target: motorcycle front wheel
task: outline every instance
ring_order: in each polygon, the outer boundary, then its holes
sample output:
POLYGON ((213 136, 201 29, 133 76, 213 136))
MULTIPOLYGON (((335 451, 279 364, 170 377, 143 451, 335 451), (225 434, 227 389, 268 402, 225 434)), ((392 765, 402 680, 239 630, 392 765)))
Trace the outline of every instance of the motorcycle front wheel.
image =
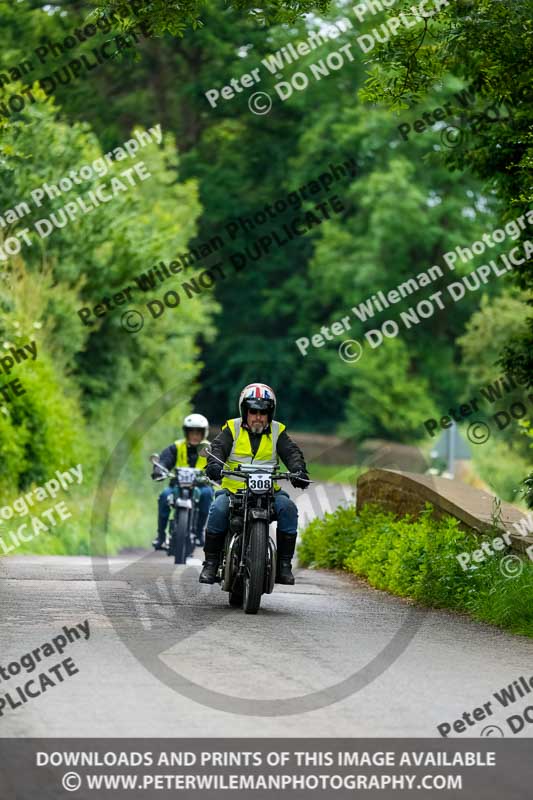
POLYGON ((259 608, 264 585, 266 562, 268 531, 268 523, 264 520, 256 520, 251 523, 249 543, 245 561, 245 567, 243 599, 243 607, 246 614, 256 614, 259 608))
POLYGON ((186 564, 187 549, 186 547, 188 532, 188 523, 189 513, 188 509, 178 507, 171 522, 171 533, 172 549, 174 556, 174 564, 186 564))

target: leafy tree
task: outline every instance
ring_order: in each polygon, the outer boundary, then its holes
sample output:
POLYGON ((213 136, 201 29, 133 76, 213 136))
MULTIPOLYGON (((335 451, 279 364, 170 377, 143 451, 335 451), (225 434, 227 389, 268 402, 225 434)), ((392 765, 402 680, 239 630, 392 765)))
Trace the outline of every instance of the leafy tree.
MULTIPOLYGON (((277 102, 274 84, 345 43, 353 42, 353 30, 276 76, 264 75, 260 88, 270 93, 277 103, 274 112, 265 117, 250 115, 246 93, 210 109, 203 92, 259 65, 266 55, 321 28, 322 20, 314 19, 270 27, 265 34, 250 16, 206 6, 205 26, 179 41, 157 40, 141 47, 156 51, 160 72, 177 74, 184 89, 171 94, 167 83, 157 87, 156 93, 185 145, 184 173, 198 179, 203 207, 198 242, 220 231, 227 242, 221 256, 225 261, 296 215, 289 213, 264 226, 242 230, 230 242, 224 228, 230 220, 251 218, 259 209, 306 183, 333 164, 352 156, 357 163, 358 175, 339 183, 329 194, 339 192, 347 211, 304 236, 270 252, 215 288, 222 308, 219 325, 224 334, 204 350, 206 363, 197 400, 211 417, 233 408, 238 391, 247 381, 261 379, 281 388, 280 414, 292 425, 331 431, 332 421, 342 423, 349 398, 338 367, 337 342, 329 346, 325 357, 312 348, 304 360, 293 342, 313 333, 380 289, 385 290, 441 261, 443 252, 475 239, 492 224, 494 201, 481 193, 479 183, 458 173, 451 176, 422 136, 403 141, 398 133, 396 120, 385 112, 359 103, 353 90, 366 79, 362 52, 352 47, 353 58, 340 72, 312 83, 304 93, 296 92, 286 103, 277 102)), ((462 386, 455 368, 459 353, 453 342, 479 300, 475 296, 404 335, 412 357, 405 362, 405 379, 421 380, 438 405, 454 402, 462 386)), ((357 407, 369 436, 383 431, 383 418, 368 394, 355 392, 346 423, 358 429, 357 407)), ((414 422, 399 414, 394 433, 402 438, 412 435, 414 422)), ((353 336, 363 336, 366 329, 352 314, 353 336)), ((335 18, 346 11, 337 5, 328 17, 335 18)), ((456 270, 466 273, 474 266, 469 264, 456 270)), ((314 209, 314 202, 307 201, 303 209, 314 209)), ((425 398, 420 409, 432 406, 425 398)), ((491 295, 499 291, 496 285, 488 290, 491 295)))
MULTIPOLYGON (((372 71, 363 96, 370 100, 388 103, 392 108, 400 108, 411 102, 417 102, 450 73, 463 79, 465 83, 485 92, 499 103, 503 102, 512 109, 512 122, 503 126, 493 124, 490 118, 477 122, 470 143, 449 153, 447 161, 451 169, 468 168, 486 181, 487 186, 503 201, 503 218, 515 218, 529 207, 532 198, 530 177, 533 160, 531 118, 531 94, 533 27, 531 22, 532 2, 528 0, 458 0, 439 12, 438 16, 425 22, 422 32, 400 31, 393 41, 372 52, 372 71)), ((533 386, 533 316, 519 333, 510 337, 502 349, 500 363, 504 369, 516 372, 529 387, 533 386)), ((527 305, 533 305, 530 294, 533 289, 533 264, 530 260, 514 270, 516 284, 527 293, 527 305)), ((471 114, 458 109, 457 116, 468 125, 471 114)))
MULTIPOLYGON (((199 0, 188 0, 172 7, 164 0, 109 0, 99 6, 105 10, 117 12, 127 25, 134 25, 140 22, 149 25, 152 32, 157 35, 165 33, 182 36, 189 27, 195 30, 203 25, 202 17, 205 13, 205 4, 199 0)), ((327 11, 329 0, 299 0, 288 2, 281 0, 267 0, 258 8, 252 0, 233 0, 226 6, 244 16, 251 16, 257 24, 267 25, 293 21, 303 14, 317 10, 321 12, 327 11)))
MULTIPOLYGON (((71 85, 56 87, 56 100, 44 98, 10 121, 4 139, 6 167, 26 165, 24 191, 36 180, 55 180, 69 168, 97 157, 129 137, 134 126, 160 123, 167 134, 164 147, 145 159, 154 177, 140 191, 117 199, 113 221, 102 206, 77 225, 55 231, 47 243, 46 266, 55 284, 46 309, 46 327, 63 369, 79 390, 79 402, 90 419, 130 420, 141 405, 176 377, 183 383, 184 407, 203 360, 197 404, 215 420, 234 412, 237 393, 247 381, 262 379, 278 388, 281 418, 301 428, 332 431, 332 426, 364 436, 393 434, 402 440, 417 437, 416 423, 456 400, 462 388, 457 341, 481 299, 476 293, 366 354, 358 365, 344 364, 336 352, 342 337, 302 357, 294 342, 347 314, 352 326, 346 336, 363 339, 365 331, 471 270, 480 260, 458 265, 454 274, 443 265, 442 253, 473 241, 492 226, 499 207, 494 185, 443 163, 443 148, 435 129, 403 139, 397 130, 400 119, 356 96, 368 73, 364 55, 354 43, 354 29, 273 76, 262 69, 260 89, 271 93, 275 106, 267 116, 254 116, 248 108, 249 90, 211 109, 204 92, 258 66, 266 55, 319 29, 325 19, 311 14, 297 18, 312 5, 269 4, 256 15, 248 4, 188 6, 178 9, 159 2, 136 4, 138 13, 117 2, 98 7, 97 13, 116 11, 126 27, 144 20, 152 33, 71 85), (80 325, 74 310, 122 288, 140 272, 220 233, 225 242, 218 254, 230 278, 157 320, 149 320, 139 336, 124 335, 117 314, 107 314, 88 329, 80 325), (235 274, 229 258, 302 213, 336 193, 345 210, 282 247, 276 247, 235 274), (226 231, 229 222, 248 217, 351 157, 358 169, 325 192, 263 225, 241 229, 233 240, 226 231), (380 290, 386 292, 436 263, 446 271, 443 278, 363 325, 350 310, 380 290), (282 103, 273 86, 343 45, 352 44, 353 60, 282 103), (212 314, 218 307, 218 336, 213 340, 212 314), (282 10, 292 14, 290 25, 280 23, 282 10), (199 18, 204 24, 189 30, 199 18)), ((48 5, 34 0, 0 34, 4 49, 15 62, 41 42, 41 34, 58 41, 86 19, 87 9, 76 3, 48 5)), ((448 68, 428 85, 428 107, 439 106, 472 76, 448 68)), ((97 37, 43 67, 48 72, 95 45, 97 37)), ((35 251, 25 253, 27 272, 36 277, 40 270, 35 251)), ((494 126, 483 133, 483 154, 501 131, 494 126)), ((329 21, 352 12, 336 3, 325 18, 329 21)), ((448 20, 444 11, 429 25, 440 35, 448 20)), ((8 178, 9 197, 18 196, 24 187, 8 178)), ((460 167, 465 154, 458 148, 446 154, 460 167)), ((496 282, 485 289, 492 300, 504 289, 496 282)), ((386 73, 378 66, 370 91, 386 73)), ((408 35, 421 42, 422 23, 408 35)), ((521 99, 514 107, 515 124, 521 120, 521 99)), ((466 114, 458 109, 457 123, 466 123, 466 114)), ((121 34, 119 23, 104 39, 121 34)), ((357 28, 371 30, 377 17, 357 28)))
POLYGON ((498 362, 502 349, 510 336, 515 337, 525 334, 527 311, 523 298, 518 291, 514 290, 493 298, 483 294, 479 308, 466 323, 465 333, 456 340, 462 351, 462 366, 468 382, 465 388, 465 394, 495 380, 503 372, 498 362))
MULTIPOLYGON (((2 473, 22 485, 42 479, 52 462, 61 465, 72 458, 74 449, 86 450, 89 424, 95 425, 104 439, 110 430, 119 430, 156 396, 171 386, 183 388, 178 415, 186 410, 198 369, 196 339, 201 330, 205 337, 212 335, 210 316, 216 306, 209 292, 188 299, 179 284, 193 275, 186 272, 145 293, 135 290, 132 306, 145 315, 145 328, 134 336, 123 329, 120 317, 127 305, 99 316, 92 315, 90 325, 84 325, 77 311, 84 307, 92 308, 129 285, 136 288, 136 277, 164 259, 167 263, 188 248, 188 240, 194 236, 199 207, 195 182, 178 180, 179 164, 174 140, 168 133, 160 147, 154 141, 141 152, 149 178, 114 196, 111 201, 91 208, 89 192, 103 185, 109 195, 110 180, 132 165, 132 161, 114 161, 107 175, 94 176, 51 200, 44 199, 38 209, 30 199, 30 192, 46 182, 50 185, 87 164, 101 171, 105 161, 97 139, 86 123, 69 124, 56 119, 61 111, 50 99, 46 104, 30 106, 20 113, 20 121, 4 131, 4 145, 13 168, 0 188, 0 204, 4 210, 25 198, 31 212, 3 229, 6 239, 27 226, 32 243, 6 263, 7 282, 2 292, 2 316, 0 332, 9 346, 21 330, 31 330, 35 321, 43 331, 36 363, 23 362, 18 368, 26 393, 10 404, 4 404, 1 445, 13 454, 2 473), (41 239, 33 228, 38 219, 50 219, 53 212, 59 220, 64 204, 80 196, 91 209, 41 239), (153 320, 145 307, 148 300, 159 298, 170 288, 182 295, 179 310, 167 309, 165 315, 153 320), (9 444, 13 426, 17 428, 16 446, 9 444)), ((94 434, 91 440, 96 448, 100 440, 94 434)))
POLYGON ((490 419, 499 411, 508 411, 512 403, 522 403, 529 413, 531 407, 527 397, 530 392, 519 385, 513 391, 512 376, 503 379, 499 356, 503 345, 510 336, 520 335, 526 324, 527 310, 518 291, 514 290, 490 299, 483 295, 480 308, 473 314, 466 326, 466 332, 457 340, 462 352, 461 371, 467 378, 461 397, 466 403, 474 397, 480 401, 478 418, 489 422, 493 435, 490 441, 473 450, 473 458, 478 472, 500 497, 513 503, 520 499, 520 482, 530 463, 529 446, 527 438, 528 420, 514 420, 502 430, 498 430, 495 421, 490 419), (495 401, 491 404, 480 390, 489 385, 501 388, 503 380, 510 390, 503 389, 501 399, 494 395, 495 401))

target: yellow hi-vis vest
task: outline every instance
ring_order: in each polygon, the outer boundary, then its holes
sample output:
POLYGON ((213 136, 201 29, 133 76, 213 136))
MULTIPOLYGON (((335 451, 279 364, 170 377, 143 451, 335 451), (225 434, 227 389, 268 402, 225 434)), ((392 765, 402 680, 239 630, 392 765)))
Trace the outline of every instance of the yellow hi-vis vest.
MULTIPOLYGON (((233 436, 233 447, 227 459, 227 463, 232 470, 243 464, 252 464, 258 466, 265 466, 275 467, 280 463, 277 455, 277 443, 279 435, 287 427, 280 422, 272 421, 270 425, 270 432, 262 434, 258 450, 254 457, 248 430, 242 427, 242 418, 235 418, 226 421, 223 428, 228 427, 233 436)), ((239 489, 245 488, 245 482, 237 478, 231 478, 224 476, 220 486, 234 493, 239 489)), ((274 487, 277 492, 281 487, 274 483, 274 487)))
MULTIPOLYGON (((180 439, 175 441, 175 444, 177 451, 176 467, 187 467, 189 466, 187 454, 187 439, 180 439)), ((198 456, 195 468, 200 469, 205 469, 208 460, 204 457, 199 455, 198 456)), ((200 443, 197 447, 199 451, 204 447, 208 447, 210 443, 206 440, 200 443)))

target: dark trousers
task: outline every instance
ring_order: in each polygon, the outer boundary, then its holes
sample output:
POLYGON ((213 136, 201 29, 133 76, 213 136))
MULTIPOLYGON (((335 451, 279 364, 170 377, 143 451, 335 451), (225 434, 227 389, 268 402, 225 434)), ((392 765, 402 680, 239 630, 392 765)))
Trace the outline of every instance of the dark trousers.
MULTIPOLYGON (((277 518, 277 529, 287 534, 296 537, 297 533, 298 512, 295 504, 286 492, 281 490, 276 492, 274 500, 277 518)), ((229 497, 226 490, 220 490, 215 493, 215 499, 211 507, 208 522, 208 532, 214 535, 224 536, 227 530, 229 514, 229 497)))

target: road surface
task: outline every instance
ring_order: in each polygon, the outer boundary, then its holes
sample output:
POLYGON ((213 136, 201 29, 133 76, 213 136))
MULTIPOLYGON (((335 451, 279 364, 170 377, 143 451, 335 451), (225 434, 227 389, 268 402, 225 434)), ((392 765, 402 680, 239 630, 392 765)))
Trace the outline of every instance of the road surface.
MULTIPOLYGON (((142 737, 221 736, 431 737, 438 735, 436 725, 455 719, 488 701, 494 693, 521 676, 532 676, 533 642, 455 614, 417 608, 408 602, 373 589, 348 574, 298 569, 295 587, 277 586, 273 594, 265 597, 256 617, 228 607, 227 595, 218 588, 198 585, 199 565, 176 566, 162 553, 145 553, 94 561, 87 557, 8 557, 0 561, 0 665, 6 665, 60 634, 63 627, 89 621, 90 636, 69 643, 61 658, 71 657, 79 671, 16 709, 7 708, 0 720, 0 736, 142 737)), ((512 711, 499 709, 489 720, 474 724, 464 735, 478 736, 489 722, 500 725, 512 711)), ((0 681, 0 697, 16 680, 0 681)), ((528 725, 521 734, 530 737, 533 727, 528 725)), ((61 659, 46 658, 46 668, 61 659)))

